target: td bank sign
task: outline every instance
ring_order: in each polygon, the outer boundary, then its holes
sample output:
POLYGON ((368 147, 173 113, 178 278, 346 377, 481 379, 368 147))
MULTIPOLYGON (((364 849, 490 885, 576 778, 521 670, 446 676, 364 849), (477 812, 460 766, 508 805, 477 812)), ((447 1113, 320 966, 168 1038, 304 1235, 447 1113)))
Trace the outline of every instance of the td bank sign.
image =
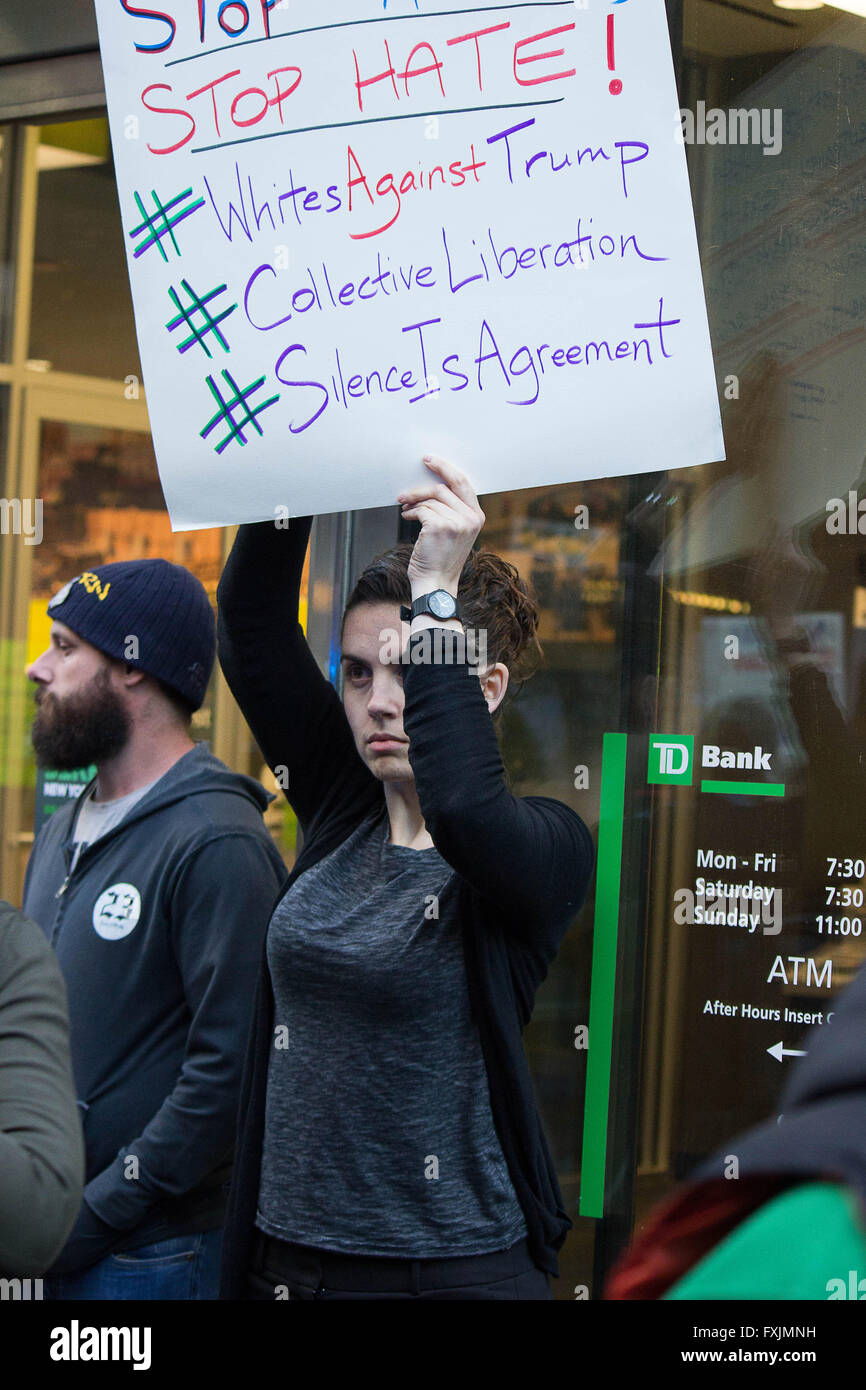
MULTIPOLYGON (((647 780, 649 784, 693 785, 695 758, 693 736, 650 735, 647 780)), ((772 765, 773 753, 756 744, 751 750, 734 750, 704 743, 701 747, 701 769, 720 769, 746 771, 763 774, 773 771, 772 765)), ((784 796, 784 784, 756 778, 717 780, 711 777, 701 779, 700 790, 704 792, 738 795, 784 796)))

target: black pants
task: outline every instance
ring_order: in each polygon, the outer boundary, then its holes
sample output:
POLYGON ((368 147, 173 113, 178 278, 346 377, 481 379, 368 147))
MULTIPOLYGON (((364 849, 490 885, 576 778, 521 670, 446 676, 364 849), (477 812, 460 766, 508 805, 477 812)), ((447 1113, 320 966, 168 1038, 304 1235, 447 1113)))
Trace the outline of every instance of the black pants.
POLYGON ((386 1299, 489 1300, 552 1300, 549 1277, 533 1263, 524 1239, 503 1252, 455 1258, 413 1260, 347 1255, 277 1240, 256 1231, 247 1284, 247 1298, 252 1300, 319 1299, 362 1300, 386 1299))

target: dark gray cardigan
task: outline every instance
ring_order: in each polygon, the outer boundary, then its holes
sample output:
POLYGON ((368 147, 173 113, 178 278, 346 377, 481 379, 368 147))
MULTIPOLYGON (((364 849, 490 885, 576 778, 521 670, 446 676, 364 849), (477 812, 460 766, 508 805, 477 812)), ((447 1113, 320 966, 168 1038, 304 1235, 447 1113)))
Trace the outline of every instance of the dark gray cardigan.
POLYGON ((81 1206, 84 1176, 84 1146, 70 1058, 66 987, 57 962, 41 928, 5 901, 0 901, 0 1276, 25 1278, 44 1274, 62 1249, 81 1206))

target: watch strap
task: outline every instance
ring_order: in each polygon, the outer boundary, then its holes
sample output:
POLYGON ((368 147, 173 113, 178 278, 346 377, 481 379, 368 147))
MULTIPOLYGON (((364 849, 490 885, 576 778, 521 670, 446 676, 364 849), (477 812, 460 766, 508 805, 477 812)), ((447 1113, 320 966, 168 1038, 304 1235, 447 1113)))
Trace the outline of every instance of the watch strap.
MULTIPOLYGON (((400 614, 402 621, 411 622, 414 618, 423 614, 433 617, 438 621, 450 621, 450 617, 446 620, 429 609, 428 602, 433 592, 448 592, 439 590, 434 590, 429 593, 420 596, 410 605, 401 605, 400 614)), ((455 611, 452 617, 462 620, 459 605, 455 599, 455 611)))

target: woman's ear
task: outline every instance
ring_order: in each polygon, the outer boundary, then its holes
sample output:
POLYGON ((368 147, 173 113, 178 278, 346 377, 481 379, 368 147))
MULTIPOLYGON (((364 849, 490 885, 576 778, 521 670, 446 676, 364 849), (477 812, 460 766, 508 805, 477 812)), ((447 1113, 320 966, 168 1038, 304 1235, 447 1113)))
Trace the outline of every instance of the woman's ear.
POLYGON ((504 698, 507 688, 509 677, 508 667, 503 663, 499 662, 490 667, 480 677, 482 692, 487 703, 489 712, 493 714, 504 698))

